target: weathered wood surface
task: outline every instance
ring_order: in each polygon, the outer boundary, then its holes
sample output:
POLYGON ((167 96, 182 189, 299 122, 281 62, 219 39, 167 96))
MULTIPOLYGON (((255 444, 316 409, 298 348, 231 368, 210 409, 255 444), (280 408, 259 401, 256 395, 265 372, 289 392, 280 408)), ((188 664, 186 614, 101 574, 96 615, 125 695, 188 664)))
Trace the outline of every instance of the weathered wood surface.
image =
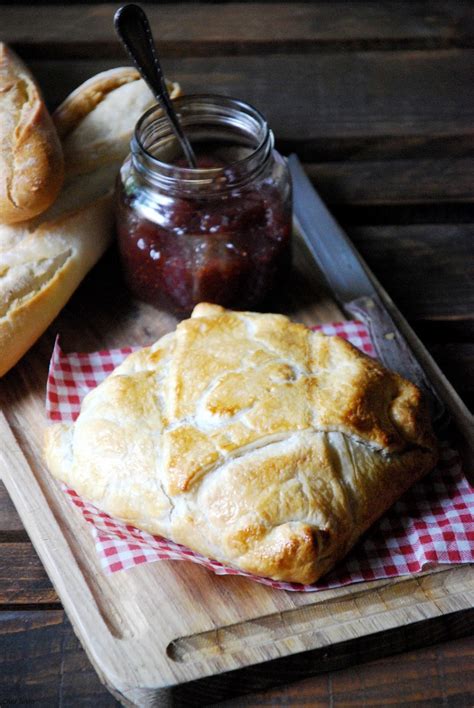
POLYGON ((48 707, 61 706, 86 706, 95 705, 106 708, 119 705, 101 684, 72 630, 63 610, 17 610, 6 609, 0 613, 0 704, 4 706, 21 705, 31 705, 48 707))
POLYGON ((0 479, 0 538, 2 542, 13 540, 26 540, 23 524, 22 524, 20 519, 2 481, 0 479))
MULTIPOLYGON (((474 50, 447 49, 419 51, 362 51, 308 55, 278 53, 260 56, 222 56, 169 58, 165 66, 168 75, 181 83, 185 93, 217 93, 237 96, 251 103, 264 112, 277 136, 287 147, 308 149, 314 140, 340 139, 355 144, 360 141, 407 136, 421 140, 472 135, 473 96, 470 89, 474 62, 474 50)), ((129 63, 125 56, 118 59, 80 59, 75 61, 45 60, 33 57, 29 61, 51 105, 57 105, 69 91, 98 71, 129 63)))
MULTIPOLYGON (((439 708, 449 706, 470 708, 472 704, 472 684, 470 680, 474 658, 474 643, 470 636, 384 658, 380 648, 367 643, 360 648, 356 666, 348 667, 347 646, 336 647, 320 656, 319 674, 312 678, 287 684, 284 674, 277 689, 263 690, 267 677, 262 671, 260 692, 242 696, 217 704, 223 706, 289 705, 294 706, 310 705, 315 707, 372 705, 377 706, 427 705, 439 708)), ((102 685, 92 668, 62 610, 32 611, 10 610, 0 613, 0 704, 5 705, 30 705, 55 706, 98 706, 105 708, 119 705, 102 685)), ((403 640, 392 635, 386 653, 402 652, 404 648, 403 640)), ((435 631, 427 638, 425 628, 419 634, 426 644, 437 639, 435 631)), ((459 621, 465 623, 464 635, 472 631, 472 622, 460 616, 459 621)), ((195 693, 193 706, 205 704, 200 695, 195 693)))
POLYGON ((361 227, 349 230, 353 240, 362 255, 370 264, 376 274, 402 310, 413 320, 469 319, 474 311, 474 227, 470 225, 431 225, 422 225, 361 227))
MULTIPOLYGON (((342 2, 336 10, 327 2, 300 3, 272 3, 271 9, 264 3, 222 3, 216 12, 215 5, 181 4, 178 15, 175 3, 160 3, 159 7, 150 3, 143 3, 159 39, 161 56, 208 56, 221 54, 262 53, 276 51, 292 52, 296 49, 310 52, 331 49, 345 50, 359 48, 439 48, 472 46, 472 8, 469 0, 458 0, 454 3, 436 1, 428 3, 416 0, 407 4, 392 2, 342 2)), ((36 8, 33 25, 30 6, 5 8, 2 12, 2 38, 27 55, 55 56, 59 53, 66 58, 88 56, 93 52, 102 56, 121 56, 121 49, 114 34, 112 20, 116 6, 111 4, 81 5, 65 6, 36 8), (40 36, 35 31, 41 26, 40 36)))
POLYGON ((27 542, 0 542, 0 605, 49 605, 60 602, 31 544, 27 542))
MULTIPOLYGON (((371 267, 467 403, 474 404, 474 373, 473 212, 474 96, 472 92, 474 5, 470 2, 415 2, 271 3, 256 3, 155 5, 148 7, 167 73, 181 82, 185 91, 223 92, 251 100, 268 116, 282 152, 296 151, 306 164, 309 174, 371 267)), ((100 684, 62 612, 55 593, 0 482, 0 704, 75 705, 117 705, 100 684)), ((230 705, 401 705, 411 704, 469 706, 474 692, 472 637, 406 653, 407 647, 426 644, 472 632, 473 613, 457 613, 449 625, 428 622, 413 637, 404 632, 355 646, 337 645, 317 657, 324 675, 233 701, 230 705), (390 659, 371 660, 393 651, 405 652, 390 659), (334 671, 361 661, 370 663, 334 671)), ((111 20, 116 5, 35 5, 0 5, 0 40, 10 41, 34 69, 52 106, 57 105, 72 88, 95 72, 127 62, 114 36, 111 20)), ((40 339, 22 365, 5 379, 8 395, 22 399, 33 389, 40 393, 56 329, 60 327, 66 349, 90 349, 118 342, 150 342, 163 328, 151 308, 139 311, 124 292, 112 251, 86 279, 53 327, 40 339), (77 328, 82 320, 95 320, 85 337, 77 328), (98 299, 101 303, 100 317, 94 316, 98 299)), ((310 319, 314 304, 309 287, 310 275, 302 267, 284 309, 310 319)), ((285 675, 280 667, 249 677, 249 686, 262 689, 273 681, 297 681, 299 668, 285 675)), ((202 704, 218 698, 208 693, 196 692, 202 704)), ((237 695, 247 689, 236 684, 237 695)))
POLYGON ((364 160, 347 162, 324 162, 307 164, 307 171, 322 197, 330 204, 335 205, 348 203, 354 205, 403 204, 472 202, 474 198, 472 187, 474 180, 474 161, 473 157, 456 159, 452 157, 435 159, 383 160, 364 160))
POLYGON ((420 650, 397 654, 389 658, 381 659, 349 669, 334 671, 288 686, 242 697, 219 704, 228 708, 248 706, 268 706, 281 705, 300 706, 307 705, 316 708, 325 708, 329 706, 341 706, 355 708, 362 706, 428 706, 432 708, 451 706, 458 708, 470 708, 472 704, 472 687, 464 679, 472 670, 474 659, 474 642, 469 638, 420 650))

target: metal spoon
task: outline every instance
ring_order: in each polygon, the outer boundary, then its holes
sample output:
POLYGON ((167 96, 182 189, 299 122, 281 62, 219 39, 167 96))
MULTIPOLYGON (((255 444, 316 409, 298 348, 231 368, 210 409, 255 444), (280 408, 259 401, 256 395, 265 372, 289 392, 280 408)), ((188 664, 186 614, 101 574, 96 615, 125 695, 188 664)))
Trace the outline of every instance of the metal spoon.
POLYGON ((146 15, 142 8, 134 4, 127 4, 116 11, 114 18, 115 29, 133 62, 150 89, 171 123, 174 132, 183 152, 191 168, 197 168, 196 159, 188 139, 184 133, 175 111, 167 89, 164 75, 156 51, 149 23, 146 15))

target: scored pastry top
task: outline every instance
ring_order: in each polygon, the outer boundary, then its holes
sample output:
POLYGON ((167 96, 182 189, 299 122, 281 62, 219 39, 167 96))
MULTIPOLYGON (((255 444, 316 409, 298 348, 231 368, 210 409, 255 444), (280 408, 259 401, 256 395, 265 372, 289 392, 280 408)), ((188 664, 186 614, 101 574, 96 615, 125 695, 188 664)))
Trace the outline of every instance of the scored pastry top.
POLYGON ((47 456, 52 472, 104 510, 153 533, 159 533, 226 562, 272 577, 307 582, 320 576, 400 494, 435 463, 436 445, 418 388, 383 367, 342 339, 315 333, 281 315, 235 312, 202 302, 189 318, 154 345, 130 355, 110 376, 84 399, 80 416, 74 425, 54 426, 48 436, 47 456))

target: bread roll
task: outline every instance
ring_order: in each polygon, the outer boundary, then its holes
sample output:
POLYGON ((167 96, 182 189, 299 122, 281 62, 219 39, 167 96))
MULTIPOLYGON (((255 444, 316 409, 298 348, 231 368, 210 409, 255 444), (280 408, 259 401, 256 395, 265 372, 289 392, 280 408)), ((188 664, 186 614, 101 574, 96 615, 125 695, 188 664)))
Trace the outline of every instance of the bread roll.
POLYGON ((0 222, 15 223, 29 219, 43 212, 56 198, 63 181, 63 157, 59 139, 38 87, 33 77, 21 60, 5 44, 0 42, 0 222))
MULTIPOLYGON (((65 162, 65 181, 57 200, 40 216, 15 225, 0 224, 0 376, 6 373, 38 338, 60 311, 85 275, 101 256, 109 244, 113 233, 113 215, 112 196, 115 179, 121 163, 129 151, 129 143, 136 121, 153 102, 151 94, 135 70, 128 68, 117 68, 100 74, 87 81, 69 96, 52 117, 61 136, 65 162)), ((176 84, 170 86, 172 98, 179 94, 179 88, 176 84)))
POLYGON ((210 557, 258 575, 304 583, 314 582, 348 552, 360 536, 406 489, 434 466, 438 452, 419 389, 398 375, 388 371, 341 338, 320 335, 280 315, 234 312, 201 302, 188 320, 150 347, 132 354, 103 382, 85 397, 76 423, 52 425, 47 432, 46 457, 51 473, 108 513, 148 532, 165 536, 210 557))

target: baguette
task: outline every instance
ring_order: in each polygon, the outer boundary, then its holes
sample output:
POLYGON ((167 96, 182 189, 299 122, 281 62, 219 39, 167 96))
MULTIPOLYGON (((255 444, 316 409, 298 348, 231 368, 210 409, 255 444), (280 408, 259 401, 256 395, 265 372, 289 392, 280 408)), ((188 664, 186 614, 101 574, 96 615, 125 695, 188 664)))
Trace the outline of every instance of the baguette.
POLYGON ((5 44, 0 42, 0 221, 7 223, 16 223, 36 216, 47 209, 56 198, 63 182, 63 159, 60 141, 34 78, 20 59, 5 44))
MULTIPOLYGON (((87 273, 108 247, 113 233, 113 187, 118 170, 129 149, 129 142, 136 122, 142 113, 155 101, 137 72, 129 68, 118 68, 101 73, 87 81, 70 95, 52 117, 61 136, 65 162, 65 181, 57 200, 41 216, 16 225, 0 224, 0 376, 4 375, 20 358, 52 322, 87 273)), ((179 94, 178 84, 169 86, 172 99, 179 94)))

